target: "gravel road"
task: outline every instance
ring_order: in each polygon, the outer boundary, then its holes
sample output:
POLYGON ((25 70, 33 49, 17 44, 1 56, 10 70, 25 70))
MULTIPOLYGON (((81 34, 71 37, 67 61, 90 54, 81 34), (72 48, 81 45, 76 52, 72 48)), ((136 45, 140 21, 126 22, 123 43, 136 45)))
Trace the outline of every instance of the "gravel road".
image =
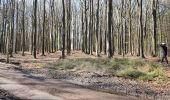
POLYGON ((45 79, 58 79, 63 81, 63 80, 70 83, 85 87, 86 88, 98 91, 101 91, 109 93, 127 96, 131 96, 136 97, 141 100, 143 99, 146 100, 168 100, 170 97, 170 88, 169 86, 165 87, 156 87, 149 83, 143 83, 128 79, 121 78, 117 77, 109 76, 103 76, 96 73, 88 72, 82 72, 78 73, 67 71, 62 71, 64 72, 58 71, 54 70, 56 69, 51 69, 50 67, 46 67, 41 69, 31 68, 28 69, 24 67, 20 68, 17 68, 19 67, 13 69, 20 71, 24 73, 30 73, 33 75, 39 75, 43 77, 45 79))
MULTIPOLYGON (((34 100, 138 100, 139 98, 129 96, 125 96, 113 94, 108 93, 100 92, 86 88, 84 86, 73 84, 64 80, 55 78, 48 78, 48 76, 44 76, 46 75, 37 71, 36 73, 29 73, 32 71, 21 70, 16 66, 8 64, 0 63, 0 89, 2 89, 9 92, 17 97, 22 98, 23 100, 27 99, 34 100)), ((12 100, 14 99, 10 99, 8 100, 12 100)))

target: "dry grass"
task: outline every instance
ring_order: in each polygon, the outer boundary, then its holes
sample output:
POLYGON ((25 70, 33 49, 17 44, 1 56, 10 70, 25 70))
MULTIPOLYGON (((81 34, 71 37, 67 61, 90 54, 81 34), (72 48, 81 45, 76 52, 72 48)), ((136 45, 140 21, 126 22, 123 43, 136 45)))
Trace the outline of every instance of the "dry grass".
MULTIPOLYGON (((82 51, 75 51, 77 52, 72 52, 72 54, 68 56, 67 55, 65 60, 63 60, 59 59, 61 55, 61 52, 52 53, 50 54, 46 54, 46 56, 41 56, 41 54, 38 54, 36 59, 35 60, 31 54, 26 52, 26 54, 25 56, 21 56, 21 53, 15 54, 14 53, 14 58, 10 58, 10 60, 13 60, 18 61, 25 67, 41 68, 45 66, 46 66, 47 63, 51 63, 50 66, 51 66, 57 70, 67 70, 71 71, 80 72, 84 71, 98 73, 103 75, 104 74, 121 77, 133 79, 137 79, 147 81, 153 81, 166 80, 168 79, 167 76, 170 76, 169 73, 170 70, 168 68, 167 70, 163 69, 162 68, 159 64, 153 62, 156 62, 157 58, 153 58, 149 57, 149 58, 145 60, 137 58, 138 57, 131 57, 123 58, 120 56, 115 56, 115 58, 111 59, 107 59, 104 55, 100 55, 103 57, 99 58, 98 58, 92 55, 87 55, 83 53, 80 52, 82 51)), ((6 56, 1 54, 0 58, 3 58, 3 60, 6 56)))
POLYGON ((130 59, 132 60, 118 58, 110 59, 102 59, 86 58, 83 58, 79 59, 73 59, 59 60, 54 63, 48 65, 46 66, 50 66, 56 69, 57 70, 66 71, 85 71, 94 73, 94 72, 102 75, 105 74, 120 77, 128 78, 137 80, 150 81, 164 81, 168 80, 168 78, 165 74, 163 70, 159 64, 155 63, 140 59, 134 60, 130 59))

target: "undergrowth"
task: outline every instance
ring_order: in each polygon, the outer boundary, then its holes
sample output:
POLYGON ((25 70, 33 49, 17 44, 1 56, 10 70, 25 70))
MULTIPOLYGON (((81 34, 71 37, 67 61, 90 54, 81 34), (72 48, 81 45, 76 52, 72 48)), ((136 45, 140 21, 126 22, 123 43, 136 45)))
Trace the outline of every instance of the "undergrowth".
POLYGON ((108 74, 119 77, 128 78, 137 80, 150 81, 156 81, 161 82, 159 81, 164 81, 168 80, 167 76, 165 75, 163 70, 159 64, 141 59, 134 60, 130 60, 125 58, 120 59, 116 58, 112 59, 97 59, 89 58, 87 59, 73 59, 59 60, 56 62, 50 65, 52 67, 56 69, 54 70, 84 70, 92 72, 94 71, 103 72, 103 71, 108 74))

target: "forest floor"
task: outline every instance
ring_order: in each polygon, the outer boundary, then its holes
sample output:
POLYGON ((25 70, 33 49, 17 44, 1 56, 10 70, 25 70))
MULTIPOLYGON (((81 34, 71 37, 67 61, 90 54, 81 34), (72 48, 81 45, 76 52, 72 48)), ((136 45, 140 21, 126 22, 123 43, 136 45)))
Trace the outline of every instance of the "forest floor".
MULTIPOLYGON (((32 55, 28 53, 24 57, 20 54, 15 54, 13 58, 10 58, 11 64, 0 63, 0 89, 8 91, 18 97, 26 99, 48 99, 75 100, 118 100, 127 99, 125 100, 150 99, 157 99, 155 100, 164 99, 168 99, 170 96, 170 83, 169 79, 170 75, 170 70, 169 66, 161 66, 158 61, 158 58, 154 58, 148 57, 145 61, 153 62, 157 64, 162 67, 163 72, 167 76, 164 80, 163 74, 157 76, 160 78, 149 78, 143 78, 147 80, 141 80, 137 79, 133 74, 124 74, 130 77, 123 77, 124 73, 119 76, 119 74, 114 74, 105 70, 100 68, 105 66, 112 66, 112 63, 105 63, 109 61, 103 54, 102 59, 96 58, 98 57, 83 54, 78 51, 73 53, 69 56, 67 56, 65 60, 61 60, 60 57, 61 53, 59 52, 51 54, 44 56, 38 55, 37 59, 33 59, 32 55), (96 68, 92 66, 100 66, 96 68)), ((1 54, 0 61, 3 63, 6 56, 1 54)), ((126 64, 132 65, 126 60, 120 63, 121 65, 126 64)), ((136 57, 126 57, 131 60, 139 59, 136 57)), ((116 60, 122 59, 122 56, 116 56, 116 60)), ((143 63, 139 62, 135 63, 135 65, 143 65, 143 63)), ((116 63, 114 66, 120 66, 119 63, 116 63)), ((163 73, 158 71, 158 74, 163 73)), ((138 72, 136 73, 134 75, 138 75, 138 72)), ((149 77, 152 73, 148 75, 149 77)), ((113 68, 115 71, 115 67, 113 68)))

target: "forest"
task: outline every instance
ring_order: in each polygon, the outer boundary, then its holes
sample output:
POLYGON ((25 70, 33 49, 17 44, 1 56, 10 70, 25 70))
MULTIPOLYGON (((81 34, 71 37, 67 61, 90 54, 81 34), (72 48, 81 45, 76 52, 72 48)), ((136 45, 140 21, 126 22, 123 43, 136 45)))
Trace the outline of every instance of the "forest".
POLYGON ((63 58, 66 54, 70 55, 71 51, 80 50, 86 54, 100 56, 100 54, 104 54, 111 58, 114 55, 122 55, 139 56, 143 58, 146 56, 152 56, 156 57, 159 56, 159 44, 164 42, 170 45, 170 36, 169 32, 170 22, 170 12, 169 7, 170 3, 169 0, 33 0, 29 1, 25 0, 1 0, 0 3, 1 15, 0 30, 0 52, 5 54, 9 54, 10 57, 12 57, 14 53, 20 52, 21 50, 23 57, 28 50, 36 59, 36 54, 40 52, 43 56, 47 53, 53 53, 57 51, 62 51, 61 55, 63 58))
POLYGON ((170 60, 170 0, 0 0, 0 99, 5 100, 21 100, 29 99, 30 100, 50 100, 78 100, 153 100, 168 100, 170 97, 170 65, 168 64, 160 63, 161 53, 161 44, 166 44, 168 57, 164 56, 166 60, 170 60), (25 93, 26 89, 29 92, 25 93))

